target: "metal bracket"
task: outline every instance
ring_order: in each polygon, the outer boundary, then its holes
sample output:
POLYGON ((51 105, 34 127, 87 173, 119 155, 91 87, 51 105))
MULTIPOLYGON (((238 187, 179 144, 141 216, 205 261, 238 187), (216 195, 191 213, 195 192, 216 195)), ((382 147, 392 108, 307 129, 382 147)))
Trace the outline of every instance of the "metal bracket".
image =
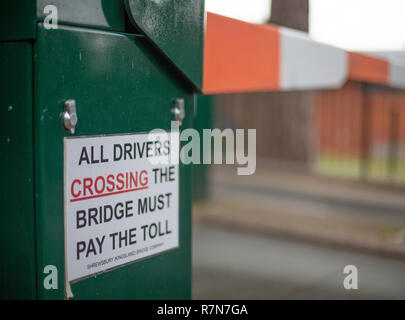
POLYGON ((70 134, 74 134, 76 125, 77 125, 78 119, 76 111, 76 102, 74 99, 70 99, 65 101, 64 106, 64 110, 62 114, 61 113, 62 122, 64 127, 70 134))
POLYGON ((179 121, 179 125, 181 126, 183 121, 185 117, 185 106, 184 99, 176 99, 175 102, 175 106, 172 108, 171 112, 173 113, 175 122, 176 121, 179 121))

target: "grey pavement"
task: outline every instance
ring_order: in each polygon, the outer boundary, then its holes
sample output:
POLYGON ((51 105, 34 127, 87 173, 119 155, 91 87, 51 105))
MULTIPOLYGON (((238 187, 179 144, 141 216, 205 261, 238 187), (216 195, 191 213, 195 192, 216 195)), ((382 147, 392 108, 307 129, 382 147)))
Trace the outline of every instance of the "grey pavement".
POLYGON ((193 229, 193 299, 405 299, 405 261, 366 254, 350 250, 272 236, 206 226, 196 224, 193 229), (354 265, 358 268, 359 276, 359 290, 346 290, 343 286, 343 268, 347 265, 354 265))

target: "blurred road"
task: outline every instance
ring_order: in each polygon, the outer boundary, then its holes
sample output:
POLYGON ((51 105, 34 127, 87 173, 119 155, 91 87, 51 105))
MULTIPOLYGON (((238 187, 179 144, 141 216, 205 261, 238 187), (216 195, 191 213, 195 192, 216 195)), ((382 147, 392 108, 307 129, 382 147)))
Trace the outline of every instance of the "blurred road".
POLYGON ((252 176, 237 176, 232 169, 222 168, 213 172, 210 186, 211 196, 208 200, 195 203, 193 209, 193 221, 214 225, 224 225, 253 232, 257 234, 277 234, 298 239, 311 240, 318 243, 332 243, 340 246, 354 248, 387 256, 405 258, 405 188, 317 177, 308 173, 278 170, 261 170, 252 176))
POLYGON ((193 229, 193 299, 389 299, 405 299, 405 261, 379 257, 333 247, 268 235, 223 229, 205 226, 196 224, 193 229), (343 268, 347 265, 356 265, 359 272, 359 290, 345 290, 343 286, 343 268))

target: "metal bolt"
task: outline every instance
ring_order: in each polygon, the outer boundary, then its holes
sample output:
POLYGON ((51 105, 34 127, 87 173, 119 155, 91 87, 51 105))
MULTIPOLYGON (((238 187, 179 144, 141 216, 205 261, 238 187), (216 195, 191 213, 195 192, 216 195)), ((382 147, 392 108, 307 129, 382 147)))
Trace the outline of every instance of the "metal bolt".
POLYGON ((173 113, 175 122, 176 121, 180 121, 179 122, 180 127, 182 124, 182 120, 184 120, 185 116, 185 106, 184 99, 176 99, 175 101, 175 105, 173 109, 170 111, 173 113))
POLYGON ((65 101, 64 106, 64 110, 62 114, 61 115, 64 128, 71 134, 74 134, 76 125, 77 125, 78 119, 76 111, 76 102, 74 99, 70 99, 65 101))

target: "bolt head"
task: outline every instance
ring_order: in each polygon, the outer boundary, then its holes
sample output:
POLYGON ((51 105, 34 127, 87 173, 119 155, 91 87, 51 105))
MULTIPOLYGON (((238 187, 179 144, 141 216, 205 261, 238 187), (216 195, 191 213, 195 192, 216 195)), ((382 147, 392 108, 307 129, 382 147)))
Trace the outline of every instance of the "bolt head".
POLYGON ((72 134, 74 134, 75 130, 75 126, 76 126, 78 121, 78 117, 76 111, 76 103, 74 99, 69 99, 64 102, 64 113, 63 111, 62 116, 63 124, 64 128, 72 134))
POLYGON ((71 114, 70 117, 70 125, 74 127, 75 126, 76 126, 78 121, 77 114, 75 113, 73 114, 71 114))

